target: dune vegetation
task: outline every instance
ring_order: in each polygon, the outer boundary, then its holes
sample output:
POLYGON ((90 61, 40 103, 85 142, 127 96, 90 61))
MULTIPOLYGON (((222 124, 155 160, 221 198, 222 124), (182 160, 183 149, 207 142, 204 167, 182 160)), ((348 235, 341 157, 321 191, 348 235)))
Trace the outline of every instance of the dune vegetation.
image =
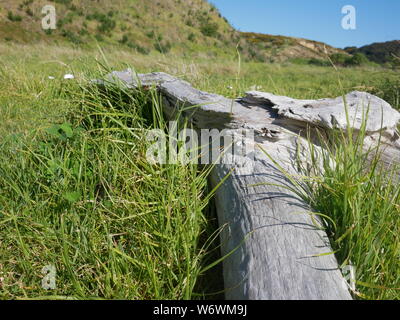
MULTIPOLYGON (((236 31, 211 2, 200 0, 95 0, 48 0, 1 0, 0 8, 0 299, 194 299, 223 298, 223 283, 219 250, 219 230, 212 198, 215 191, 208 186, 207 179, 210 168, 191 165, 153 165, 146 161, 146 129, 166 129, 160 98, 154 90, 131 92, 120 86, 103 90, 91 84, 91 79, 99 79, 112 70, 131 68, 138 73, 162 71, 188 81, 196 88, 232 98, 242 97, 247 90, 258 90, 300 99, 314 99, 341 96, 353 90, 370 92, 384 99, 396 109, 400 109, 399 56, 388 53, 387 48, 397 49, 398 41, 361 48, 337 49, 320 42, 283 36, 236 31), (41 27, 42 7, 49 2, 57 8, 57 29, 45 30, 41 27), (46 291, 42 282, 49 266, 56 271, 56 287, 46 291)), ((383 171, 377 155, 370 164, 362 150, 362 133, 356 142, 341 136, 336 137, 336 147, 329 150, 328 155, 335 160, 335 166, 327 166, 310 179, 294 183, 297 191, 323 220, 340 265, 353 265, 356 271, 356 287, 352 296, 362 299, 400 299, 400 188, 396 180, 398 169, 383 171)))
MULTIPOLYGON (((33 44, 2 43, 0 47, 0 257, 0 297, 4 299, 16 298, 95 299, 181 299, 214 297, 217 292, 223 290, 218 251, 218 229, 210 200, 213 193, 207 186, 208 169, 191 165, 165 166, 150 165, 145 158, 146 147, 145 130, 149 128, 164 128, 158 95, 152 91, 131 93, 121 88, 105 92, 88 84, 90 79, 100 78, 110 70, 120 70, 130 67, 139 72, 163 71, 187 80, 200 89, 235 98, 254 88, 276 94, 309 99, 338 96, 353 90, 368 91, 385 99, 396 108, 400 107, 400 80, 397 72, 377 66, 347 68, 294 63, 290 62, 272 63, 245 61, 236 53, 222 57, 177 55, 157 52, 142 54, 131 48, 83 48, 43 43, 33 44), (57 271, 56 288, 48 291, 42 288, 43 267, 53 265, 57 271), (63 79, 64 74, 73 74, 75 79, 63 79)), ((390 174, 383 175, 378 169, 364 173, 363 155, 353 146, 344 145, 334 153, 339 167, 320 176, 319 188, 309 190, 309 202, 320 213, 329 216, 337 227, 332 240, 341 263, 351 261, 360 273, 356 297, 377 299, 399 299, 399 200, 400 190, 390 174)))

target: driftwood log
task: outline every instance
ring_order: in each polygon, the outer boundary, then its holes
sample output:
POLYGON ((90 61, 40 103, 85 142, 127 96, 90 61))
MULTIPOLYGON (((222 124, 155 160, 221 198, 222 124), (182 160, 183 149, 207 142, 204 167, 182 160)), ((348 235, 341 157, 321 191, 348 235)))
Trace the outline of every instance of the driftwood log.
MULTIPOLYGON (((244 98, 232 100, 219 95, 199 91, 186 82, 164 73, 134 74, 129 70, 121 72, 112 72, 103 83, 121 82, 129 88, 156 86, 163 98, 163 106, 166 116, 172 116, 179 107, 184 115, 197 129, 227 129, 240 135, 242 129, 255 130, 254 139, 242 138, 254 146, 251 164, 244 161, 233 164, 219 164, 214 167, 210 179, 212 185, 216 186, 231 172, 216 192, 216 204, 219 223, 223 227, 221 235, 221 246, 222 256, 230 254, 223 262, 224 281, 227 299, 346 299, 352 298, 337 262, 331 248, 325 231, 317 226, 309 208, 298 196, 282 186, 291 184, 275 163, 279 163, 289 174, 299 174, 295 161, 299 145, 306 149, 309 145, 304 140, 305 133, 327 128, 347 129, 347 124, 343 98, 312 100, 299 100, 256 91, 248 92, 244 98), (190 106, 198 106, 194 108, 184 108, 190 106)), ((375 145, 381 136, 384 159, 388 164, 400 157, 400 138, 396 127, 400 120, 400 114, 384 101, 368 93, 354 91, 345 96, 348 106, 350 123, 355 130, 360 130, 363 117, 367 116, 366 145, 375 145)))

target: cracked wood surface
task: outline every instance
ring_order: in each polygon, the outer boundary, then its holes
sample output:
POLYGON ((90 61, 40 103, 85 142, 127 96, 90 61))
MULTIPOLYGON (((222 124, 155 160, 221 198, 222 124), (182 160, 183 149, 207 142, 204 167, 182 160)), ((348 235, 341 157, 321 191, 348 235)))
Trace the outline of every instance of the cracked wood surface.
MULTIPOLYGON (((255 140, 244 138, 245 142, 254 146, 253 162, 239 162, 233 165, 216 164, 209 179, 214 187, 232 171, 232 173, 218 189, 215 197, 219 224, 224 227, 220 237, 222 256, 234 252, 222 262, 226 299, 352 299, 333 253, 326 234, 315 222, 310 213, 310 208, 298 196, 282 186, 290 186, 290 182, 266 154, 266 152, 290 174, 298 174, 295 163, 296 155, 299 145, 306 149, 308 145, 301 135, 307 128, 337 128, 345 131, 347 124, 342 98, 313 100, 298 100, 255 91, 248 92, 244 98, 234 100, 195 89, 188 83, 164 73, 137 74, 127 71, 110 73, 102 84, 119 82, 130 88, 155 86, 164 98, 163 108, 167 116, 173 117, 177 109, 196 106, 183 112, 184 116, 199 129, 207 128, 226 129, 240 135, 240 129, 254 129, 255 140)), ((362 92, 352 92, 345 97, 349 106, 350 123, 356 130, 360 128, 362 118, 368 114, 367 139, 372 146, 380 134, 388 151, 384 151, 388 163, 400 158, 400 141, 396 126, 400 119, 400 114, 384 101, 372 95, 362 92), (366 104, 370 108, 367 114, 366 110, 366 104)))

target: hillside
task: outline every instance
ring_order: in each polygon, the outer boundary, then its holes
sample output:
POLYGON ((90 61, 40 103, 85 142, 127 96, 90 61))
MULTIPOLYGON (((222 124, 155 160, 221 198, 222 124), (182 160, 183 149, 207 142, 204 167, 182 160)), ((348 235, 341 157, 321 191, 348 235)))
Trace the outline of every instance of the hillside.
POLYGON ((342 50, 317 41, 291 37, 236 31, 213 5, 205 0, 49 0, 0 0, 0 41, 23 43, 39 42, 58 43, 68 42, 82 47, 95 45, 98 41, 101 45, 120 46, 128 48, 142 54, 148 54, 153 51, 164 53, 171 51, 180 55, 212 57, 226 55, 235 56, 238 47, 244 59, 262 62, 280 62, 289 60, 324 65, 330 64, 327 58, 333 56, 338 65, 346 65, 345 61, 357 53, 365 55, 369 60, 380 64, 398 62, 400 52, 400 40, 382 43, 376 43, 359 48, 351 47, 342 50), (55 6, 57 14, 57 29, 44 31, 41 25, 43 6, 50 3, 55 6))
POLYGON ((305 59, 325 59, 330 55, 339 53, 346 54, 346 52, 340 49, 335 48, 323 43, 311 40, 282 36, 278 36, 256 33, 242 33, 242 36, 251 44, 262 52, 272 61, 284 61, 284 60, 300 58, 305 59))
POLYGON ((0 0, 0 41, 9 41, 21 43, 36 41, 41 41, 57 43, 67 41, 81 46, 94 44, 96 40, 102 44, 119 45, 131 48, 142 54, 147 54, 154 50, 165 53, 171 50, 184 54, 196 53, 201 55, 212 56, 236 53, 236 47, 238 43, 241 52, 246 59, 261 61, 281 61, 297 58, 309 59, 314 58, 324 58, 328 55, 344 51, 329 46, 319 42, 301 39, 252 33, 243 33, 235 30, 213 5, 203 0, 114 0, 0 0), (55 6, 57 13, 57 30, 46 31, 41 28, 41 8, 50 2, 55 6))
POLYGON ((202 0, 148 0, 144 1, 136 0, 119 0, 113 1, 103 0, 0 0, 0 30, 1 40, 20 42, 42 41, 51 42, 68 41, 80 45, 93 43, 95 38, 99 42, 111 44, 119 44, 130 47, 145 54, 152 50, 165 52, 175 47, 194 50, 207 47, 219 49, 221 51, 228 47, 233 47, 232 43, 238 41, 238 34, 211 4, 202 0), (50 2, 55 6, 57 13, 57 30, 46 31, 41 28, 41 8, 50 2))
POLYGON ((379 43, 375 43, 358 48, 354 47, 344 48, 348 53, 353 54, 357 52, 362 53, 367 56, 368 59, 377 63, 392 63, 400 58, 400 40, 391 41, 379 43))

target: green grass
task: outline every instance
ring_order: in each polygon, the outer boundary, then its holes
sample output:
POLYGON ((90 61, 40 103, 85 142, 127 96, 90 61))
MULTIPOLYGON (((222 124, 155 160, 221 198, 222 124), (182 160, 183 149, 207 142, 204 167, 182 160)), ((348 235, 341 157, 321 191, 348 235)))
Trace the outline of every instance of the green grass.
POLYGON ((313 160, 311 170, 303 168, 303 173, 312 177, 301 184, 307 195, 306 199, 317 213, 329 218, 323 219, 334 251, 339 262, 343 266, 353 266, 355 270, 356 289, 352 292, 355 297, 369 299, 400 299, 400 293, 400 186, 398 182, 400 169, 397 164, 388 169, 380 164, 380 155, 377 148, 365 150, 364 143, 365 127, 357 134, 350 129, 345 134, 330 132, 332 145, 324 144, 326 150, 323 154, 313 149, 309 157, 313 160), (323 164, 322 169, 318 169, 321 160, 323 164))
MULTIPOLYGON (((216 234, 215 216, 207 213, 209 191, 206 182, 206 172, 194 166, 152 166, 144 159, 148 143, 144 138, 146 128, 164 128, 163 120, 151 111, 160 107, 157 96, 152 91, 128 94, 121 88, 103 92, 87 86, 87 80, 100 77, 106 72, 96 60, 104 60, 100 51, 42 44, 30 45, 0 44, 0 210, 0 297, 4 299, 50 297, 71 298, 173 299, 196 298, 221 289, 220 285, 209 287, 210 282, 221 282, 220 274, 213 269, 206 275, 201 271, 217 259, 209 244, 214 248, 219 244, 210 241, 216 234), (46 291, 41 288, 42 268, 51 263, 57 270, 57 290, 46 291), (74 73, 76 80, 61 80, 65 73, 74 73)), ((356 147, 344 144, 333 153, 338 166, 319 176, 318 187, 309 199, 315 209, 333 218, 337 228, 330 226, 332 243, 341 262, 350 262, 356 266, 360 283, 390 288, 398 287, 399 225, 399 202, 397 185, 377 167, 366 167, 364 158, 356 147)), ((236 56, 210 57, 199 54, 176 56, 153 52, 149 55, 132 54, 129 50, 104 48, 108 67, 117 71, 133 65, 138 72, 163 71, 184 78, 200 89, 233 97, 242 95, 253 86, 262 86, 261 91, 307 99, 339 96, 351 90, 368 91, 377 94, 399 108, 399 75, 389 70, 373 67, 338 69, 306 65, 243 62, 239 66, 236 56)), ((398 298, 398 290, 369 288, 360 284, 357 288, 366 298, 398 298)))
MULTIPOLYGON (((395 163, 388 167, 382 164, 379 145, 372 148, 364 146, 366 120, 359 131, 353 130, 348 121, 348 128, 345 132, 332 130, 320 135, 320 143, 323 148, 315 148, 310 141, 305 156, 299 156, 297 163, 301 175, 297 176, 290 175, 276 162, 277 166, 293 185, 288 188, 310 205, 313 217, 318 217, 320 222, 314 219, 315 225, 326 230, 333 250, 341 268, 352 266, 355 278, 349 280, 354 286, 351 290, 354 297, 359 299, 396 300, 400 299, 400 206, 399 163, 395 163)), ((305 151, 299 148, 299 155, 305 151)))
MULTIPOLYGON (((214 230, 207 229, 211 222, 204 215, 208 203, 206 182, 207 172, 192 165, 177 165, 161 166, 149 164, 145 156, 149 143, 145 138, 145 129, 165 127, 155 111, 160 107, 156 94, 152 91, 146 93, 138 92, 135 97, 119 88, 103 92, 75 82, 54 81, 49 83, 13 78, 21 75, 3 73, 10 84, 14 82, 16 98, 7 94, 8 105, 7 121, 21 126, 13 129, 0 144, 0 257, 0 297, 4 299, 25 298, 90 298, 123 299, 186 299, 202 296, 203 291, 193 291, 203 270, 207 251, 203 247, 214 230), (57 271, 57 288, 49 292, 41 288, 42 268, 47 265, 54 265, 57 271), (23 114, 29 107, 29 96, 36 93, 37 100, 30 115, 23 114), (42 118, 50 107, 57 108, 56 118, 42 118), (27 126, 24 122, 27 118, 35 120, 27 126), (28 128, 25 135, 21 135, 21 127, 28 128), (20 106, 21 115, 14 111, 16 106, 20 106), (34 112, 42 114, 35 119, 34 112)), ((88 72, 86 80, 101 75, 88 72)))

